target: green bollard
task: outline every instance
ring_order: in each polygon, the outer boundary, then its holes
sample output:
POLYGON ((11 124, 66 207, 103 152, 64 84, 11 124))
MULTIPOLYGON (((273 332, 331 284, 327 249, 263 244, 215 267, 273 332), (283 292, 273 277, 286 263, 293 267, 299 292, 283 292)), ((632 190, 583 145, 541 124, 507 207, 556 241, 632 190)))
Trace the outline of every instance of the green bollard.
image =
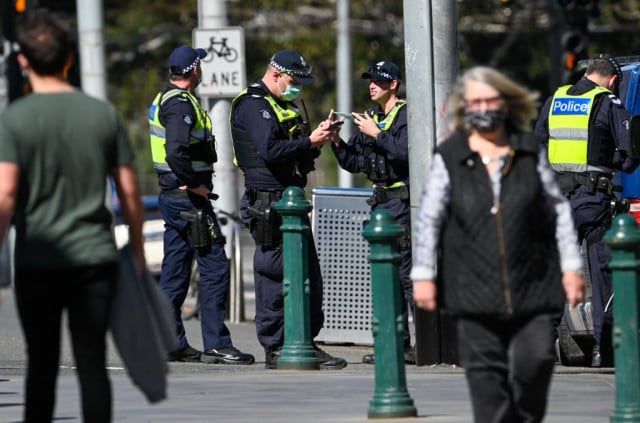
POLYGON ((612 338, 616 371, 616 402, 614 411, 609 420, 614 423, 623 422, 640 422, 640 334, 638 325, 640 316, 639 306, 640 302, 640 280, 639 276, 640 266, 640 231, 634 218, 626 213, 615 217, 611 228, 605 236, 605 241, 612 247, 612 259, 610 265, 613 276, 613 284, 615 305, 613 310, 614 316, 614 324, 612 338))
POLYGON ((312 208, 311 204, 305 199, 303 190, 297 187, 289 187, 284 191, 282 199, 276 204, 276 210, 282 215, 283 249, 283 276, 284 315, 285 321, 284 342, 277 364, 277 369, 312 370, 319 370, 319 362, 311 339, 310 320, 310 287, 308 257, 309 245, 308 247, 310 228, 308 222, 308 214, 312 208))
POLYGON ((372 332, 374 339, 375 369, 375 392, 368 411, 368 418, 382 418, 413 417, 417 416, 417 410, 406 388, 406 377, 404 360, 403 325, 401 302, 402 291, 400 287, 398 266, 400 259, 398 241, 404 230, 387 210, 378 210, 372 214, 370 223, 364 228, 363 235, 370 243, 371 278, 373 311, 372 324, 372 332))

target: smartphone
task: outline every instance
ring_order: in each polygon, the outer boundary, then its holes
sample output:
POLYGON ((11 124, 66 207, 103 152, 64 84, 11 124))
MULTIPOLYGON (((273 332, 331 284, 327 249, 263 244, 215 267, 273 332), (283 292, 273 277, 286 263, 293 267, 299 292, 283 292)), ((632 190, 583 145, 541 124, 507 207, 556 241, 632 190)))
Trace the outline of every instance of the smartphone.
POLYGON ((329 128, 332 129, 339 127, 343 124, 344 124, 344 121, 340 120, 342 121, 334 121, 331 123, 329 128))
POLYGON ((338 112, 334 112, 334 115, 338 117, 342 117, 351 121, 354 121, 354 117, 349 113, 338 112))

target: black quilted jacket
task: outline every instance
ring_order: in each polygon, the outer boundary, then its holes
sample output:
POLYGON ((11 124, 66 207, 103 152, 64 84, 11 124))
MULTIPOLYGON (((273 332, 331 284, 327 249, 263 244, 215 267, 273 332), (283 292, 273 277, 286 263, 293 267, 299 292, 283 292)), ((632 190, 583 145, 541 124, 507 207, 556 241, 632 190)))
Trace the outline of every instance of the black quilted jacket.
POLYGON ((564 294, 561 284, 561 275, 555 235, 555 214, 552 208, 545 206, 543 187, 537 169, 539 142, 530 134, 512 134, 509 140, 515 154, 508 158, 503 170, 500 197, 495 205, 490 178, 477 153, 469 150, 466 133, 455 133, 438 147, 451 178, 451 198, 447 221, 443 229, 441 244, 442 250, 439 277, 445 307, 453 316, 490 316, 506 318, 561 311, 564 303, 564 294))

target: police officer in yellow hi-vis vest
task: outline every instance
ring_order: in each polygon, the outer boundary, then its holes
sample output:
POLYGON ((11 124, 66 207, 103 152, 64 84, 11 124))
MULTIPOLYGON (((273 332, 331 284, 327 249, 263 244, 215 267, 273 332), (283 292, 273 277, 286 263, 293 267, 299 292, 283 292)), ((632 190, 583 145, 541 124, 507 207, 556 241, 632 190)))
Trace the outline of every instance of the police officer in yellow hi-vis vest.
POLYGON ((206 51, 181 45, 171 53, 169 60, 169 83, 154 99, 149 111, 150 138, 154 169, 158 176, 160 191, 158 199, 159 209, 165 222, 164 251, 160 280, 160 285, 172 305, 178 338, 178 349, 169 355, 169 361, 179 361, 233 364, 251 364, 255 361, 252 355, 241 352, 233 346, 230 333, 224 322, 230 282, 228 261, 224 249, 224 240, 211 204, 213 167, 216 157, 211 120, 193 93, 201 78, 200 60, 208 55, 206 51), (181 316, 181 308, 186 297, 194 258, 197 262, 200 275, 199 295, 201 304, 200 315, 204 352, 199 351, 189 345, 181 316))
MULTIPOLYGON (((373 196, 367 201, 371 208, 371 212, 380 209, 388 210, 405 230, 400 246, 401 261, 399 266, 400 280, 404 294, 403 308, 405 363, 416 364, 415 350, 411 345, 411 337, 408 320, 409 312, 413 313, 413 284, 410 275, 412 264, 410 216, 408 138, 407 113, 406 101, 399 98, 398 93, 401 81, 399 66, 389 61, 381 61, 370 65, 367 71, 360 76, 369 81, 368 87, 371 100, 377 103, 376 107, 363 114, 355 113, 351 114, 358 129, 346 143, 336 136, 333 141, 332 148, 340 166, 351 173, 363 173, 373 184, 373 196)), ((366 354, 363 358, 364 363, 375 364, 375 355, 366 354)))
MULTIPOLYGON (((300 53, 290 50, 282 50, 273 55, 261 80, 253 83, 233 100, 230 119, 236 163, 244 172, 245 192, 240 203, 240 213, 244 223, 249 229, 256 244, 254 256, 254 273, 256 312, 255 321, 258 340, 265 350, 265 368, 276 368, 279 354, 284 342, 284 306, 282 289, 283 265, 282 234, 280 230, 281 218, 274 206, 288 186, 303 188, 307 185, 307 174, 315 169, 314 163, 320 152, 318 148, 329 140, 333 130, 328 119, 322 122, 313 130, 294 101, 300 98, 304 86, 312 84, 315 79, 311 73, 311 68, 300 53)), ((324 319, 322 308, 322 281, 317 253, 312 238, 309 243, 310 312, 311 337, 315 338, 322 327, 324 319)), ((340 369, 346 366, 346 360, 334 357, 315 346, 321 369, 340 369)))
POLYGON ((629 139, 629 115, 622 102, 617 96, 617 91, 623 76, 619 63, 611 55, 599 54, 593 58, 582 79, 572 86, 559 87, 553 96, 548 99, 542 109, 534 133, 547 143, 549 162, 558 175, 558 183, 572 205, 574 221, 580 242, 586 241, 589 267, 592 286, 592 312, 594 335, 594 346, 591 359, 591 367, 599 367, 604 364, 611 365, 611 338, 612 316, 611 310, 612 284, 611 270, 608 266, 611 256, 610 248, 601 240, 612 223, 612 199, 615 203, 615 192, 621 189, 612 182, 613 173, 618 171, 633 172, 639 163, 637 158, 632 157, 629 139))

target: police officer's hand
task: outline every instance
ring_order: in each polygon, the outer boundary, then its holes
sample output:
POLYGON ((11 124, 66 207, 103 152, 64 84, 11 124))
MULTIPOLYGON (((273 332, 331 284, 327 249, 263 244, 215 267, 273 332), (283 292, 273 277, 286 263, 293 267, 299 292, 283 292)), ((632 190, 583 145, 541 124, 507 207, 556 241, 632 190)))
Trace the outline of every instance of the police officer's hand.
POLYGON ((339 133, 342 126, 346 120, 344 117, 337 119, 333 109, 331 109, 329 115, 329 120, 331 123, 330 127, 331 133, 331 140, 334 144, 339 145, 341 140, 339 133))
POLYGON ((436 301, 437 291, 437 286, 433 280, 415 280, 413 286, 413 295, 416 307, 429 311, 435 311, 437 303, 436 301))
POLYGON ((183 189, 187 189, 195 194, 200 196, 207 200, 209 199, 209 193, 210 193, 209 189, 204 186, 205 185, 201 185, 195 188, 181 187, 179 188, 183 189))
POLYGON ((326 143, 331 140, 331 134, 330 122, 328 118, 319 124, 313 131, 310 135, 311 147, 317 147, 326 143))
POLYGON ((377 124, 374 120, 369 114, 365 113, 364 114, 352 113, 352 115, 354 118, 354 122, 357 126, 360 132, 373 138, 377 138, 381 131, 377 124))
POLYGON ((569 271, 563 273, 562 283, 564 288, 567 299, 568 304, 572 307, 574 307, 582 301, 584 297, 584 279, 582 275, 577 272, 569 271))

